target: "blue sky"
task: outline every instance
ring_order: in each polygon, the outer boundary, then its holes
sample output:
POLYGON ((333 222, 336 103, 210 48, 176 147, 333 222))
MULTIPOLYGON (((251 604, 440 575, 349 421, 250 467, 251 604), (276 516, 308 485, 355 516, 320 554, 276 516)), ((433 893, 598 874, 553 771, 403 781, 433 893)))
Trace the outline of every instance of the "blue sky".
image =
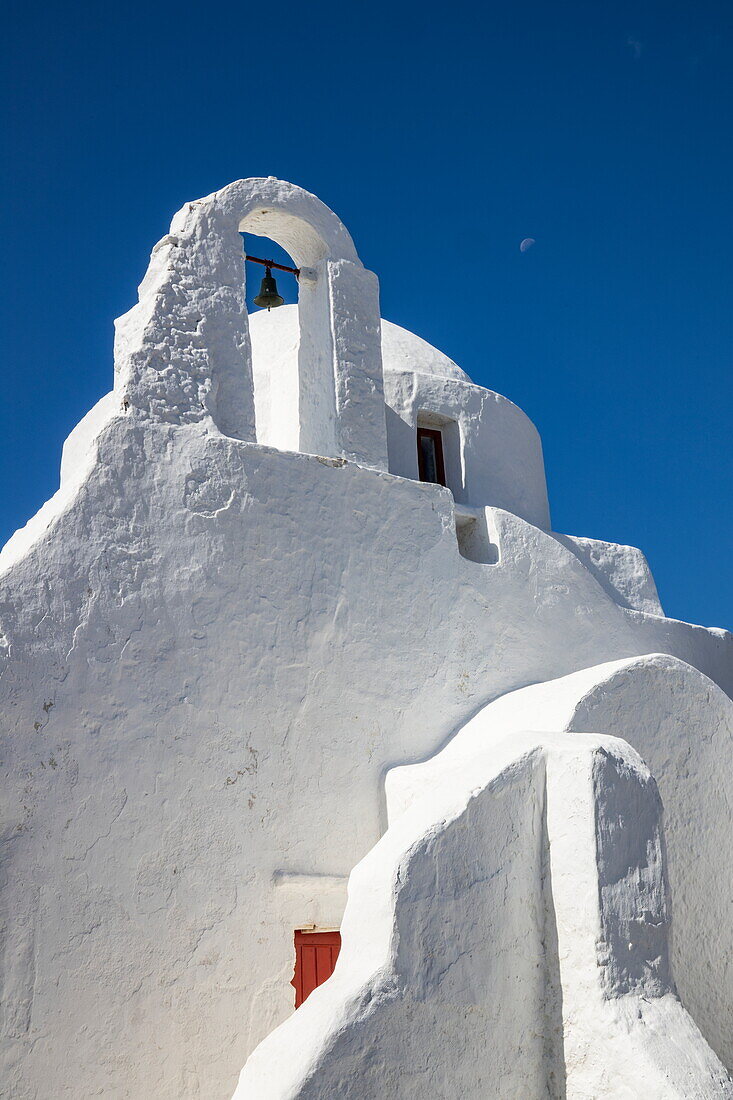
POLYGON ((733 476, 730 417, 733 390, 733 138, 733 6, 723 2, 439 4, 218 3, 47 4, 15 2, 5 19, 2 67, 3 314, 0 335, 6 414, 0 454, 0 542, 25 521, 57 487, 61 444, 71 428, 112 382, 112 319, 131 307, 151 249, 180 205, 242 176, 277 174, 315 192, 346 221, 363 261, 381 277, 382 315, 420 334, 456 359, 475 381, 508 395, 530 414, 543 436, 554 525, 560 531, 640 545, 649 557, 668 615, 732 628, 733 476), (523 255, 518 244, 527 236, 537 243, 523 255))

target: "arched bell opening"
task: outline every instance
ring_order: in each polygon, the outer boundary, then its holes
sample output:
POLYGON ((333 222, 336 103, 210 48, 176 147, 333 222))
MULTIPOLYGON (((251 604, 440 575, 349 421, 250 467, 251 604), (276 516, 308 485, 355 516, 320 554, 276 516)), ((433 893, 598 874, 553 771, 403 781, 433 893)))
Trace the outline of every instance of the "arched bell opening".
POLYGON ((283 315, 276 312, 282 308, 289 314, 298 309, 299 285, 297 276, 276 267, 269 268, 249 258, 265 259, 284 267, 296 267, 293 257, 280 245, 269 237, 244 231, 243 238, 245 261, 245 298, 252 354, 252 373, 257 443, 285 450, 300 449, 300 427, 299 379, 293 370, 293 364, 297 363, 299 346, 299 325, 293 326, 291 316, 287 316, 287 326, 283 326, 283 315))
POLYGON ((328 248, 312 225, 279 209, 262 209, 250 212, 240 225, 245 255, 245 299, 249 320, 257 442, 281 449, 331 455, 338 454, 331 308, 327 272, 328 248), (246 259, 249 255, 298 270, 298 275, 246 259), (277 310, 290 307, 287 325, 277 310), (297 307, 298 327, 292 325, 292 306, 297 307), (260 308, 256 298, 271 308, 260 308))

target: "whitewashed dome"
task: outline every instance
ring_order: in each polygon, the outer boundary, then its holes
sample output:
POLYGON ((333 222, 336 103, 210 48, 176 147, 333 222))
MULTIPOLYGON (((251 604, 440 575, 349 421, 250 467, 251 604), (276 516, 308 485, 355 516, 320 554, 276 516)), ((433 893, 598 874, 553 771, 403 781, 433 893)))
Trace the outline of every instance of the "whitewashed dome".
POLYGON ((419 336, 389 321, 381 319, 383 366, 389 370, 412 370, 442 378, 451 378, 466 382, 471 381, 468 375, 451 359, 419 336))
MULTIPOLYGON (((381 319, 383 369, 390 371, 413 371, 438 377, 470 382, 469 376, 451 359, 417 335, 389 321, 381 319)), ((250 331, 255 368, 264 369, 268 363, 271 368, 286 355, 294 356, 297 352, 299 336, 298 309, 296 305, 286 305, 271 311, 263 310, 249 314, 250 331)))

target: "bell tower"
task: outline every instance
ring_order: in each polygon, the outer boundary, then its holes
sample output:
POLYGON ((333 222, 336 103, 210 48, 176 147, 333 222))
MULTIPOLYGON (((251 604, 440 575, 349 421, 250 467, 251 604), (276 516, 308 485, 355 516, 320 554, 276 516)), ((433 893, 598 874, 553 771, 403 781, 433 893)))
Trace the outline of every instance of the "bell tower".
POLYGON ((273 177, 241 180, 201 200, 186 205, 173 219, 170 233, 155 247, 137 306, 118 322, 117 389, 134 412, 170 422, 194 422, 209 419, 222 433, 287 449, 341 458, 386 471, 387 458, 378 279, 361 264, 350 236, 336 215, 311 193, 273 177), (274 381, 271 424, 257 426, 250 336, 246 303, 242 231, 269 237, 288 251, 299 270, 299 342, 297 360, 274 381))

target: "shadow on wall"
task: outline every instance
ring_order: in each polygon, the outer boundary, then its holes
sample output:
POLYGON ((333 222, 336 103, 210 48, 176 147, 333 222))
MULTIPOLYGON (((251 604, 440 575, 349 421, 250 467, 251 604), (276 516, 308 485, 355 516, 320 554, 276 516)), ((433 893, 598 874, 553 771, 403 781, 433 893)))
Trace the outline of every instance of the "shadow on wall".
POLYGON ((486 509, 479 515, 471 515, 456 508, 455 518, 456 532, 459 551, 462 557, 474 562, 484 564, 498 564, 500 559, 498 542, 493 541, 490 536, 486 509))
POLYGON ((567 1100, 567 1073, 564 1053, 563 1034, 563 1003, 556 910, 553 896, 550 860, 550 849, 546 813, 543 812, 542 859, 541 868, 544 944, 544 971, 545 985, 543 1001, 544 1007, 544 1060, 547 1076, 547 1100, 567 1100))

